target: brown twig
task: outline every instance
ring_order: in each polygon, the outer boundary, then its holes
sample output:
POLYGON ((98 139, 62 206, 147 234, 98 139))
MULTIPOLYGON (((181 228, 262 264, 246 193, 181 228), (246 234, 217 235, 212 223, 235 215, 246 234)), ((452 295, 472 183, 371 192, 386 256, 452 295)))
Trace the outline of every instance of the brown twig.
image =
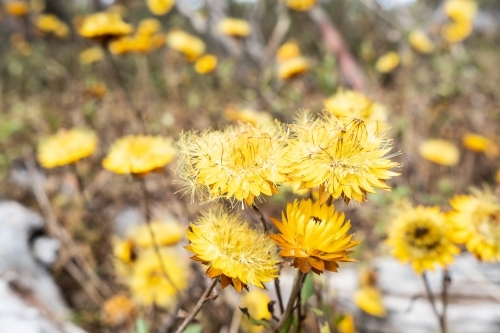
POLYGON ((263 229, 263 230, 266 234, 268 233, 267 224, 266 220, 265 220, 264 216, 258 207, 254 204, 252 204, 252 208, 254 212, 255 212, 261 222, 263 229))
POLYGON ((76 162, 75 163, 71 163, 70 166, 77 180, 78 191, 82 199, 86 209, 90 210, 91 208, 90 203, 87 199, 86 195, 85 194, 85 187, 83 179, 78 170, 78 168, 76 162))
POLYGON ((443 307, 441 315, 441 319, 443 327, 443 331, 446 332, 447 330, 447 322, 446 318, 447 316, 448 296, 449 287, 451 283, 451 277, 448 269, 445 268, 443 272, 442 291, 442 301, 443 307))
POLYGON ((442 333, 446 333, 445 326, 443 322, 442 316, 439 313, 437 309, 435 299, 433 294, 428 280, 427 275, 424 271, 422 274, 422 278, 424 283, 427 295, 433 311, 435 315, 438 320, 440 327, 442 333))
POLYGON ((292 313, 294 306, 295 301, 300 293, 302 285, 302 281, 304 274, 298 269, 297 275, 294 282, 286 308, 279 321, 277 325, 274 329, 274 332, 279 333, 292 313))

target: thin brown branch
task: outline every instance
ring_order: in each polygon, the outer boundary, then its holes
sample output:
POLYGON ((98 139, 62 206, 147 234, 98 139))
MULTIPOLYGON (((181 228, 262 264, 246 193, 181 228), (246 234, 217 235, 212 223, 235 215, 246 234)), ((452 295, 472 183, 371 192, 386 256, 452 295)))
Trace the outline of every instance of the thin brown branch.
POLYGON ((422 273, 422 278, 424 283, 427 295, 433 311, 435 315, 438 320, 440 327, 442 333, 446 333, 445 328, 443 324, 442 316, 438 312, 434 296, 430 287, 430 285, 427 276, 425 272, 422 273))
POLYGON ((443 307, 441 315, 441 319, 443 327, 443 331, 446 332, 447 330, 447 319, 446 321, 447 313, 448 300, 449 296, 448 293, 450 285, 451 285, 451 277, 448 269, 445 268, 443 272, 442 291, 442 301, 443 307))
POLYGON ((295 301, 297 298, 301 290, 304 273, 302 273, 299 268, 294 282, 286 308, 279 321, 277 325, 274 329, 274 332, 279 333, 292 313, 294 306, 295 301))

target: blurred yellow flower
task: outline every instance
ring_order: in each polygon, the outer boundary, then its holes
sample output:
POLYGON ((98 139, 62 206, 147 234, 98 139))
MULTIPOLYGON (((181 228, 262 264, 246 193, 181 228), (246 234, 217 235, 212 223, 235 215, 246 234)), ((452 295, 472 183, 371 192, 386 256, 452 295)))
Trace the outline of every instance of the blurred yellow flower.
POLYGON ((152 35, 160 31, 161 29, 161 25, 160 21, 154 18, 147 18, 140 21, 136 32, 139 35, 152 35))
POLYGON ((223 35, 231 36, 236 37, 244 37, 248 36, 251 32, 251 26, 246 20, 234 18, 225 18, 218 22, 217 27, 217 32, 223 35))
POLYGON ((341 320, 340 321, 337 325, 337 327, 338 333, 355 333, 355 327, 354 320, 353 316, 349 313, 343 315, 341 320))
POLYGON ((317 1, 318 0, 284 0, 285 3, 288 8, 298 11, 307 11, 309 10, 316 5, 317 1))
POLYGON ((175 0, 146 0, 147 5, 150 11, 155 15, 164 15, 170 12, 172 8, 175 3, 175 0))
POLYGON ((264 111, 256 111, 252 109, 244 108, 246 109, 236 109, 232 107, 229 107, 225 109, 224 117, 225 115, 226 120, 234 122, 246 122, 251 124, 255 126, 268 126, 273 123, 273 119, 270 114, 264 111))
POLYGON ((280 233, 269 235, 272 240, 281 247, 280 256, 294 259, 293 267, 300 269, 304 273, 311 271, 319 275, 325 270, 337 273, 339 262, 352 262, 357 261, 349 257, 352 248, 360 242, 351 240, 354 234, 347 235, 351 225, 349 220, 345 221, 344 215, 334 211, 334 206, 320 205, 319 201, 303 200, 287 204, 286 215, 282 213, 282 223, 274 218, 270 218, 280 233))
POLYGON ((309 62, 306 58, 302 57, 296 57, 283 62, 278 64, 277 73, 277 77, 282 80, 287 80, 307 72, 310 66, 309 62))
POLYGON ((29 12, 29 6, 26 2, 22 1, 8 1, 4 3, 4 8, 6 13, 11 16, 17 17, 21 17, 26 16, 29 12))
POLYGON ((195 71, 200 74, 208 74, 212 72, 213 72, 217 65, 217 59, 214 55, 208 54, 201 56, 196 62, 195 65, 195 71))
POLYGON ((102 47, 91 47, 86 49, 81 52, 80 51, 79 60, 81 64, 91 64, 100 61, 104 58, 104 54, 101 48, 102 47))
POLYGON ((438 139, 428 139, 421 143, 419 147, 419 152, 421 156, 425 159, 440 165, 451 166, 458 164, 460 157, 460 153, 458 149, 455 144, 449 141, 438 139))
POLYGON ((124 55, 133 52, 135 49, 135 41, 134 37, 128 36, 123 36, 125 37, 120 37, 114 40, 109 43, 109 50, 112 54, 117 55, 124 55))
POLYGON ((168 33, 166 41, 168 46, 175 50, 184 54, 188 61, 196 61, 205 51, 205 43, 200 39, 183 31, 179 30, 174 30, 168 33))
POLYGON ((110 39, 119 37, 131 33, 133 29, 131 25, 124 22, 119 14, 110 12, 97 12, 83 17, 77 30, 80 35, 86 38, 106 41, 110 39))
POLYGON ((355 293, 354 298, 355 303, 360 309, 369 314, 376 317, 385 317, 386 313, 385 307, 382 301, 382 295, 380 291, 376 288, 371 286, 365 286, 360 289, 355 293))
POLYGON ((108 92, 108 88, 107 87, 104 83, 100 82, 96 82, 89 87, 87 91, 90 96, 96 98, 101 98, 105 96, 108 92))
POLYGON ((102 163, 104 168, 118 174, 129 174, 142 175, 160 169, 172 161, 176 155, 176 151, 173 146, 172 139, 158 136, 146 136, 138 135, 136 136, 130 135, 117 140, 112 146, 102 163))
POLYGON ((166 308, 172 307, 177 302, 178 291, 181 292, 188 287, 190 273, 189 270, 189 264, 182 254, 173 249, 161 248, 160 252, 162 263, 161 263, 157 254, 153 249, 149 249, 142 252, 134 263, 132 269, 132 273, 127 282, 135 302, 142 305, 154 305, 166 308), (164 268, 167 276, 163 273, 164 268))
POLYGON ((79 161, 79 160, 89 156, 95 151, 98 140, 94 132, 89 130, 77 129, 70 130, 59 130, 56 134, 41 141, 38 147, 38 159, 41 165, 46 168, 52 168, 65 165, 79 161))
POLYGON ((465 243, 467 250, 474 254, 480 261, 500 261, 500 199, 489 190, 479 191, 475 190, 471 195, 458 195, 451 199, 450 203, 454 210, 449 215, 450 220, 458 230, 455 240, 458 243, 465 243))
MULTIPOLYGON (((267 293, 258 289, 253 289, 242 296, 240 304, 240 308, 246 308, 249 314, 253 319, 258 320, 271 320, 272 315, 269 311, 268 306, 271 300, 267 293)), ((252 324, 248 318, 244 315, 241 322, 241 328, 243 332, 250 333, 259 333, 264 331, 264 327, 261 325, 257 326, 252 324)))
MULTIPOLYGON (((183 238, 185 230, 176 222, 171 220, 169 221, 154 221, 149 224, 153 233, 156 245, 161 246, 173 245, 178 242, 183 238)), ((128 237, 132 242, 138 246, 145 248, 154 246, 152 241, 150 228, 145 223, 130 230, 128 237)))
POLYGON ((338 117, 344 116, 356 118, 359 118, 368 123, 376 121, 385 122, 387 119, 387 109, 381 104, 373 101, 359 92, 340 88, 334 95, 323 101, 324 107, 334 115, 338 117))
POLYGON ((137 253, 136 244, 134 244, 132 240, 128 239, 123 240, 118 238, 114 238, 112 243, 113 245, 113 255, 124 263, 127 264, 131 264, 137 258, 137 253))
POLYGON ((487 138, 483 136, 478 134, 468 133, 462 139, 462 140, 464 147, 468 149, 479 153, 483 153, 487 151, 494 143, 490 140, 487 138))
POLYGON ((392 254, 400 261, 404 263, 411 263, 414 269, 418 274, 422 274, 426 270, 434 270, 436 265, 445 267, 454 261, 454 256, 460 253, 460 249, 452 243, 457 236, 456 229, 449 222, 444 214, 440 212, 439 207, 429 207, 419 206, 402 211, 393 218, 388 229, 388 238, 387 242, 392 248, 392 254))
POLYGON ((458 21, 456 22, 451 22, 444 25, 441 32, 443 37, 447 42, 452 43, 457 43, 465 39, 472 33, 473 27, 471 22, 467 21, 458 21))
POLYGON ((378 59, 375 65, 376 70, 381 73, 389 73, 393 71, 399 64, 400 62, 400 58, 397 52, 392 51, 385 54, 378 59))
POLYGON ((37 28, 41 31, 45 33, 51 33, 59 38, 63 39, 68 37, 70 33, 69 27, 56 16, 52 14, 42 14, 35 19, 34 23, 37 28))
POLYGON ((411 31, 408 37, 409 42, 413 48, 417 51, 421 53, 427 54, 433 52, 435 48, 433 43, 426 34, 426 33, 421 30, 415 30, 411 31))
POLYGON ((272 280, 278 276, 278 265, 280 261, 276 253, 276 246, 267 235, 250 228, 245 220, 239 216, 220 209, 207 211, 194 223, 190 223, 187 233, 187 237, 190 243, 185 248, 194 255, 192 259, 208 266, 206 275, 211 278, 220 277, 222 288, 232 285, 240 293, 243 288, 248 289, 248 284, 264 288, 264 283, 272 280))
POLYGON ((447 0, 445 3, 444 8, 446 15, 455 21, 459 22, 463 21, 472 22, 477 14, 478 6, 476 1, 472 0, 447 0))
POLYGON ((296 58, 301 56, 301 52, 299 47, 297 43, 293 42, 288 42, 279 47, 276 56, 276 61, 280 63, 284 62, 291 59, 296 58))
POLYGON ((116 295, 106 301, 103 306, 104 314, 107 324, 114 327, 133 323, 134 321, 137 309, 131 300, 127 297, 123 295, 116 295))

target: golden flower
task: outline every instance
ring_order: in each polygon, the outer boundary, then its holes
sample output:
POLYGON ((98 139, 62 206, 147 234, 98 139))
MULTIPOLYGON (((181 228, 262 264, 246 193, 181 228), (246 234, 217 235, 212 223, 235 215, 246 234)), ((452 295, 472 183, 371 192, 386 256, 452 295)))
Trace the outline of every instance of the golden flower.
POLYGON ((29 6, 26 2, 22 1, 9 1, 4 3, 4 8, 6 13, 11 16, 20 17, 26 16, 29 12, 29 6))
POLYGON ((468 22, 472 22, 477 14, 478 6, 476 1, 470 0, 447 0, 444 6, 444 8, 446 15, 455 21, 460 22, 466 21, 468 22))
POLYGON ((104 97, 107 94, 108 90, 107 86, 104 83, 100 82, 96 82, 89 87, 87 91, 88 93, 91 97, 100 98, 104 97))
POLYGON ((400 62, 400 58, 397 52, 392 51, 385 54, 378 59, 375 65, 376 70, 381 73, 389 73, 393 71, 399 64, 400 62))
POLYGON ((285 3, 288 8, 298 11, 307 11, 309 10, 316 5, 317 1, 318 0, 284 0, 285 3))
POLYGON ((311 119, 306 113, 303 120, 296 121, 291 127, 291 139, 286 156, 289 163, 286 171, 291 181, 302 181, 302 188, 312 188, 320 186, 320 201, 323 202, 331 196, 335 199, 341 197, 347 202, 352 198, 360 202, 366 200, 366 193, 375 193, 375 188, 390 190, 389 186, 385 184, 385 180, 400 174, 390 171, 399 165, 389 159, 395 155, 387 155, 391 149, 391 142, 377 128, 376 123, 366 125, 362 120, 343 117, 338 118, 328 113, 322 118, 311 119))
POLYGON ((489 139, 481 135, 469 133, 464 136, 462 140, 464 147, 470 150, 480 153, 486 152, 489 148, 490 146, 495 145, 489 139))
POLYGON ((52 14, 41 14, 34 22, 36 27, 41 31, 45 33, 51 33, 58 37, 62 39, 68 37, 70 32, 68 26, 63 22, 56 16, 52 14))
POLYGON ((301 53, 300 49, 297 43, 293 42, 288 42, 279 47, 276 56, 276 61, 281 63, 294 58, 300 57, 301 53))
POLYGON ((110 12, 96 12, 98 13, 91 14, 82 18, 82 22, 78 28, 78 33, 83 37, 91 39, 103 40, 106 41, 110 39, 119 37, 131 33, 133 29, 131 25, 124 22, 119 14, 110 12))
POLYGON ((386 313, 385 307, 382 301, 382 295, 380 291, 376 288, 372 286, 365 286, 355 292, 354 298, 355 304, 361 309, 365 312, 373 316, 378 317, 385 317, 386 313))
POLYGON ((337 325, 337 329, 339 333, 355 333, 355 327, 354 320, 353 316, 349 313, 343 315, 341 320, 339 321, 337 325))
POLYGON ((136 260, 137 254, 136 244, 132 240, 128 239, 123 240, 118 238, 114 238, 112 244, 113 242, 113 255, 117 258, 122 262, 126 264, 130 264, 136 260))
POLYGON ((217 59, 214 55, 208 54, 201 56, 196 62, 195 65, 195 71, 200 74, 206 74, 210 73, 216 68, 217 64, 217 59))
POLYGON ((359 92, 340 88, 336 94, 323 101, 324 107, 334 115, 338 117, 344 116, 362 119, 364 121, 368 123, 376 121, 380 121, 383 122, 387 120, 387 109, 381 104, 373 101, 359 92))
POLYGON ((81 64, 91 64, 100 61, 105 57, 101 48, 96 46, 97 47, 91 47, 86 49, 81 52, 79 56, 79 60, 81 64))
POLYGON ((130 36, 123 36, 125 37, 120 37, 114 40, 109 43, 109 50, 112 54, 117 55, 124 55, 133 52, 135 49, 135 38, 130 36))
POLYGON ((146 3, 150 11, 155 15, 164 15, 170 12, 172 8, 175 3, 175 0, 146 0, 146 3))
MULTIPOLYGON (((267 293, 257 289, 253 289, 242 296, 240 304, 240 308, 245 308, 248 312, 251 317, 256 320, 271 320, 272 315, 269 311, 268 306, 271 300, 267 293)), ((252 324, 248 317, 244 316, 241 323, 241 328, 243 332, 252 333, 259 333, 264 331, 264 327, 261 325, 257 326, 252 324)))
POLYGON ((217 30, 220 34, 229 36, 238 37, 244 37, 248 36, 251 32, 251 26, 246 20, 234 18, 225 18, 218 22, 217 26, 217 30))
POLYGON ((441 165, 452 166, 458 164, 460 158, 460 154, 458 149, 454 143, 445 140, 437 139, 428 139, 421 143, 419 147, 419 152, 422 157, 430 161, 441 165))
POLYGON ((41 141, 38 147, 38 159, 41 165, 46 168, 52 168, 65 165, 79 161, 79 160, 89 156, 95 151, 98 140, 95 134, 91 130, 73 129, 71 130, 59 130, 56 134, 41 141))
POLYGON ((458 230, 455 241, 459 243, 465 243, 467 250, 474 254, 479 260, 486 261, 491 261, 500 260, 500 199, 488 190, 482 191, 474 191, 472 195, 458 195, 451 199, 450 203, 454 210, 449 216, 451 221, 458 230))
POLYGON ((205 51, 205 43, 200 39, 183 31, 179 30, 172 30, 167 36, 166 42, 168 46, 175 50, 184 54, 188 61, 194 61, 198 59, 205 51))
POLYGON ((278 276, 278 267, 279 259, 276 253, 276 246, 267 235, 250 228, 246 222, 239 216, 220 209, 206 212, 194 223, 189 224, 187 235, 190 244, 184 248, 195 255, 191 259, 198 261, 207 266, 206 275, 212 278, 220 277, 222 288, 232 285, 240 293, 243 288, 248 289, 248 284, 264 288, 264 283, 272 280, 278 276))
POLYGON ((272 222, 281 233, 268 236, 282 248, 280 256, 294 259, 294 267, 299 269, 304 273, 311 271, 320 274, 325 270, 333 272, 337 272, 339 262, 352 262, 357 261, 349 257, 350 249, 360 242, 351 240, 354 234, 346 235, 351 225, 349 220, 345 221, 344 215, 334 211, 334 206, 322 205, 317 201, 313 203, 310 199, 306 200, 302 199, 299 203, 296 199, 293 203, 287 203, 286 214, 282 213, 282 223, 275 218, 271 218, 272 222))
POLYGON ((433 43, 425 33, 421 30, 414 30, 412 31, 411 31, 408 37, 409 42, 413 48, 417 51, 421 53, 427 54, 433 52, 435 47, 433 43))
POLYGON ((109 299, 105 302, 103 308, 106 321, 110 326, 120 326, 126 324, 126 323, 131 324, 134 320, 135 315, 137 310, 135 306, 129 298, 123 295, 116 295, 109 299))
POLYGON ((178 171, 188 186, 188 190, 192 190, 199 195, 201 200, 215 200, 221 198, 226 198, 230 200, 245 201, 249 206, 253 203, 255 198, 263 194, 268 196, 279 193, 276 184, 286 181, 282 169, 284 150, 284 141, 280 135, 281 128, 277 126, 262 128, 255 127, 247 123, 241 123, 235 126, 229 127, 223 132, 217 131, 208 131, 201 134, 193 133, 184 133, 179 143, 180 159, 178 166, 178 171), (206 199, 202 195, 207 195, 206 199))
POLYGON ((447 42, 452 43, 457 43, 465 39, 472 33, 473 27, 471 22, 467 21, 459 21, 453 22, 447 24, 443 26, 441 33, 443 37, 447 42))
POLYGON ((449 223, 444 214, 440 212, 439 207, 427 207, 419 206, 417 207, 404 210, 392 219, 391 224, 388 230, 388 238, 387 242, 392 246, 392 254, 400 261, 404 263, 411 263, 415 271, 420 274, 425 270, 433 270, 436 265, 444 267, 454 261, 454 256, 461 251, 453 244, 453 240, 457 237, 455 228, 449 223))
POLYGON ((132 51, 139 53, 146 54, 151 52, 155 50, 156 49, 153 43, 153 35, 141 34, 137 34, 133 39, 132 47, 132 51))
POLYGON ((277 77, 282 80, 286 80, 302 74, 308 71, 310 66, 308 60, 303 57, 296 57, 283 62, 278 65, 277 72, 277 77))
POLYGON ((239 110, 232 107, 226 108, 224 113, 226 120, 236 122, 240 121, 241 122, 246 122, 251 124, 255 126, 259 125, 264 126, 270 126, 273 122, 273 120, 269 113, 262 111, 256 111, 252 109, 241 109, 239 110))
POLYGON ((154 305, 169 308, 175 304, 177 299, 177 294, 187 288, 189 279, 189 268, 188 261, 179 253, 173 249, 163 248, 160 251, 162 263, 161 263, 157 254, 153 249, 149 249, 142 252, 134 263, 132 269, 132 274, 127 282, 129 288, 133 296, 134 301, 142 305, 154 305), (165 275, 163 269, 165 269, 166 277, 165 275))
POLYGON ((154 18, 147 18, 140 21, 136 32, 139 35, 152 35, 160 31, 161 29, 161 25, 160 21, 154 18))
MULTIPOLYGON (((160 246, 173 245, 182 239, 184 235, 184 229, 177 222, 170 220, 172 221, 154 221, 149 224, 153 233, 157 245, 160 246)), ((145 223, 130 230, 128 237, 136 245, 144 248, 153 246, 150 229, 145 223)))
POLYGON ((162 168, 173 160, 176 154, 176 150, 173 146, 171 138, 166 138, 158 136, 130 135, 117 140, 113 145, 102 163, 104 168, 118 174, 127 174, 129 173, 137 175, 145 174, 162 168))

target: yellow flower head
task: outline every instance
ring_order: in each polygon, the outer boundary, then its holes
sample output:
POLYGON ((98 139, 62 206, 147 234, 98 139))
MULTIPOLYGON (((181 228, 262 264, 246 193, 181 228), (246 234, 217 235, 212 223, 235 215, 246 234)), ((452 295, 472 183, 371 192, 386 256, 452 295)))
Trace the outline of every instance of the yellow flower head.
MULTIPOLYGON (((133 38, 132 47, 132 51, 143 54, 147 54, 151 52, 156 50, 158 48, 155 44, 155 36, 161 36, 161 34, 152 35, 144 34, 138 34, 133 38)), ((159 44, 160 47, 163 44, 159 44)), ((160 41, 162 38, 160 37, 160 41)))
POLYGON ((251 26, 246 20, 234 18, 225 18, 218 22, 217 26, 217 30, 220 34, 228 36, 239 37, 244 37, 248 36, 251 32, 251 26))
POLYGON ((288 8, 298 11, 307 11, 309 10, 316 5, 317 1, 318 0, 284 0, 285 3, 288 8))
POLYGON ((376 121, 383 122, 387 120, 387 109, 381 104, 370 100, 369 98, 358 92, 350 90, 339 89, 337 93, 324 101, 324 107, 334 115, 338 117, 344 116, 362 119, 364 121, 368 123, 376 121))
POLYGON ((159 16, 164 15, 170 12, 172 8, 175 3, 175 0, 146 0, 147 5, 152 14, 159 16))
POLYGON ((212 72, 216 68, 217 64, 217 59, 214 55, 208 54, 206 54, 197 60, 195 64, 195 71, 200 74, 208 74, 212 72))
POLYGON ((435 48, 433 43, 425 33, 421 30, 414 30, 412 31, 411 31, 408 37, 409 42, 414 49, 418 52, 426 54, 432 53, 433 52, 435 48))
POLYGON ((120 174, 133 174, 137 175, 144 174, 160 169, 172 161, 176 155, 176 151, 173 146, 171 138, 166 138, 158 136, 135 136, 131 135, 119 139, 114 143, 103 162, 103 167, 110 171, 120 174))
POLYGON ((381 73, 389 73, 393 71, 399 64, 400 62, 400 58, 397 52, 392 51, 385 54, 378 59, 375 65, 376 70, 381 73))
POLYGON ((337 329, 339 333, 354 333, 356 332, 355 328, 354 319, 352 315, 348 313, 343 315, 341 320, 337 325, 337 329))
POLYGON ((355 304, 361 309, 365 312, 373 316, 378 317, 385 317, 386 313, 385 307, 382 301, 382 295, 380 291, 376 288, 372 286, 365 286, 355 292, 354 298, 355 304))
POLYGON ((284 62, 291 59, 296 58, 301 56, 301 52, 299 47, 297 43, 293 42, 288 42, 284 44, 278 49, 276 56, 276 61, 280 63, 284 62))
POLYGON ((41 141, 38 147, 38 159, 41 165, 46 168, 52 168, 65 165, 79 161, 79 160, 89 156, 95 151, 98 140, 94 132, 87 130, 73 129, 71 130, 61 130, 56 134, 41 141))
POLYGON ((132 274, 127 282, 134 299, 138 304, 145 305, 150 305, 154 304, 162 307, 169 308, 174 305, 177 299, 177 292, 187 289, 189 278, 189 263, 182 255, 173 249, 162 248, 160 252, 163 265, 160 261, 156 252, 152 249, 147 250, 142 252, 134 263, 132 269, 132 274), (165 269, 167 276, 163 273, 163 269, 165 269))
POLYGON ((137 309, 131 300, 127 297, 123 295, 116 295, 109 299, 105 302, 103 308, 106 321, 110 326, 119 326, 123 325, 127 323, 129 324, 133 322, 137 309))
MULTIPOLYGON (((172 245, 180 241, 184 235, 184 229, 177 222, 173 221, 164 222, 162 221, 152 221, 150 226, 154 234, 155 241, 158 246, 172 245)), ((128 237, 132 242, 138 246, 145 248, 153 246, 150 230, 146 224, 142 224, 130 230, 128 237)))
POLYGON ((454 143, 445 140, 437 139, 428 139, 421 143, 419 147, 419 152, 421 156, 425 159, 440 165, 453 166, 458 164, 460 158, 460 154, 458 149, 454 143))
POLYGON ((464 22, 462 21, 472 22, 477 14, 478 6, 476 1, 472 0, 447 0, 445 4, 444 8, 446 15, 452 19, 457 22, 464 22))
POLYGON ((101 82, 97 82, 93 84, 87 89, 87 91, 88 95, 95 98, 101 98, 105 96, 107 94, 108 90, 107 86, 103 83, 101 82))
POLYGON ((21 17, 26 16, 29 12, 29 6, 26 2, 22 1, 9 1, 4 3, 4 8, 6 13, 11 16, 17 17, 21 17))
POLYGON ((271 239, 282 248, 280 256, 294 259, 294 267, 298 268, 304 273, 311 271, 320 274, 325 270, 333 272, 337 272, 339 262, 352 262, 356 260, 349 257, 350 249, 360 242, 351 240, 354 234, 347 235, 351 225, 349 221, 345 221, 344 215, 336 213, 333 206, 322 205, 317 201, 313 203, 310 199, 306 200, 302 199, 299 203, 296 199, 293 203, 287 203, 286 215, 282 212, 282 222, 271 218, 274 224, 281 233, 270 235, 271 239))
POLYGON ((305 113, 305 119, 296 121, 291 127, 291 135, 292 139, 289 143, 287 157, 289 164, 287 170, 289 178, 294 181, 302 181, 302 188, 312 188, 320 186, 320 200, 322 204, 331 195, 334 199, 341 197, 347 202, 352 198, 359 202, 363 202, 366 198, 366 193, 375 193, 375 188, 390 190, 389 186, 384 181, 400 174, 390 171, 399 165, 389 159, 394 155, 387 155, 391 149, 390 140, 378 131, 376 123, 365 124, 362 120, 344 117, 338 118, 327 113, 323 118, 312 119, 305 113))
POLYGON ((220 209, 207 211, 194 223, 190 223, 187 232, 187 237, 190 244, 184 248, 195 255, 191 258, 208 266, 206 273, 210 278, 220 277, 222 288, 232 285, 240 293, 243 288, 248 289, 248 284, 264 288, 264 283, 270 281, 278 276, 278 267, 279 259, 276 253, 276 246, 267 235, 250 228, 246 222, 239 216, 220 209))
POLYGON ((119 14, 110 12, 99 12, 83 17, 83 18, 78 28, 78 32, 81 36, 86 38, 106 41, 115 38, 131 33, 133 29, 131 25, 124 22, 119 14))
POLYGON ((44 33, 51 33, 59 38, 63 39, 69 36, 70 31, 67 25, 63 22, 56 16, 52 14, 43 14, 35 19, 34 23, 37 28, 44 33))
POLYGON ((427 207, 419 206, 415 208, 406 209, 394 217, 388 230, 388 243, 392 248, 392 254, 399 260, 404 263, 411 263, 415 271, 420 274, 425 270, 433 270, 436 265, 444 267, 450 264, 454 261, 454 255, 456 255, 461 251, 452 243, 456 236, 456 231, 451 223, 447 220, 445 215, 439 211, 439 207, 427 207))
POLYGON ((465 243, 468 251, 474 254, 479 260, 486 261, 500 261, 500 199, 488 190, 484 191, 476 191, 471 195, 458 195, 451 199, 450 203, 454 210, 449 216, 450 220, 459 231, 456 237, 457 243, 465 243))
POLYGON ((168 46, 177 51, 182 53, 188 61, 196 61, 205 51, 205 43, 200 39, 183 31, 179 30, 172 30, 167 36, 166 41, 168 46))
POLYGON ((140 35, 152 35, 160 31, 161 29, 161 25, 160 21, 154 18, 148 18, 141 20, 138 26, 136 34, 140 35))
POLYGON ((128 54, 134 51, 135 49, 135 38, 130 36, 124 36, 114 40, 109 43, 109 50, 112 54, 119 55, 123 55, 128 54))
POLYGON ((278 64, 277 73, 277 77, 282 80, 287 80, 302 74, 306 73, 310 68, 309 62, 306 58, 302 57, 296 57, 278 64))
POLYGON ((133 263, 137 257, 137 251, 136 244, 132 240, 128 239, 123 240, 116 237, 113 241, 113 253, 115 257, 119 259, 122 263, 129 264, 133 263))
MULTIPOLYGON (((271 320, 272 315, 269 311, 268 306, 271 300, 267 293, 258 289, 253 289, 242 296, 240 304, 240 308, 246 308, 249 314, 253 319, 258 320, 271 320)), ((264 327, 261 325, 257 326, 252 324, 248 318, 244 316, 241 323, 241 328, 243 332, 250 333, 259 333, 264 331, 264 327)))
POLYGON ((471 22, 467 21, 456 21, 458 22, 453 22, 445 24, 442 29, 441 33, 444 39, 449 43, 453 44, 462 41, 468 37, 472 33, 473 27, 471 22))
POLYGON ((462 140, 464 147, 468 149, 479 153, 483 153, 487 151, 489 147, 493 145, 493 143, 487 138, 481 135, 469 133, 464 136, 462 140))
POLYGON ((79 60, 81 64, 91 64, 100 61, 105 57, 101 48, 96 46, 97 47, 91 47, 84 50, 80 53, 79 60))
POLYGON ((243 109, 239 110, 232 107, 229 107, 225 109, 224 117, 225 115, 226 120, 234 122, 245 122, 255 126, 259 125, 262 126, 270 126, 273 122, 273 120, 269 113, 262 111, 256 111, 252 109, 243 109))
POLYGON ((178 171, 191 190, 199 189, 200 199, 209 201, 221 198, 226 198, 230 200, 245 201, 248 205, 252 204, 255 198, 263 194, 268 196, 279 193, 276 184, 286 181, 283 171, 284 140, 281 135, 279 126, 258 128, 247 123, 242 123, 227 128, 223 131, 208 131, 200 134, 194 133, 184 133, 179 143, 180 157, 178 171), (204 198, 205 193, 209 196, 204 198))

